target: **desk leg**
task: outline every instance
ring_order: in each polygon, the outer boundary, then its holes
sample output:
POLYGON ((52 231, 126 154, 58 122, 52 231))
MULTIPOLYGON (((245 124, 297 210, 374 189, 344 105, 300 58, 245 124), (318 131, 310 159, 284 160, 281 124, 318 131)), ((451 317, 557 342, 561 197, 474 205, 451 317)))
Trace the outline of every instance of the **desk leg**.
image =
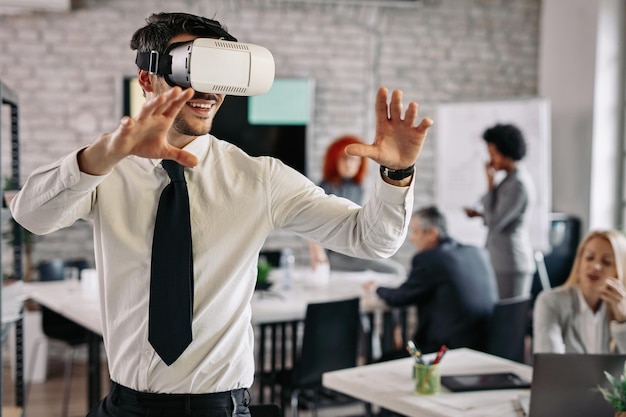
POLYGON ((93 332, 88 331, 88 400, 88 404, 89 410, 101 400, 101 373, 100 350, 101 337, 93 332))
POLYGON ((259 378, 259 403, 263 404, 265 400, 265 392, 264 394, 266 384, 265 365, 265 355, 266 349, 265 345, 267 329, 267 325, 261 323, 260 328, 259 351, 259 356, 258 361, 257 368, 260 369, 259 378))

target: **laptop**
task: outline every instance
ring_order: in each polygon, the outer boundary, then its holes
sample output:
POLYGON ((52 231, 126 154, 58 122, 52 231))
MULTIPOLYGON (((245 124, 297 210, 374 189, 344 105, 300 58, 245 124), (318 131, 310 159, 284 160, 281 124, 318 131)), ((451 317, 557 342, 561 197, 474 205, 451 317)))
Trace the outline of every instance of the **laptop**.
POLYGON ((533 372, 528 417, 553 417, 557 416, 578 417, 611 417, 615 416, 615 411, 611 406, 602 396, 598 389, 598 385, 609 389, 610 385, 604 373, 605 370, 614 376, 619 377, 623 370, 626 359, 626 355, 606 354, 565 354, 539 353, 534 355, 533 372))

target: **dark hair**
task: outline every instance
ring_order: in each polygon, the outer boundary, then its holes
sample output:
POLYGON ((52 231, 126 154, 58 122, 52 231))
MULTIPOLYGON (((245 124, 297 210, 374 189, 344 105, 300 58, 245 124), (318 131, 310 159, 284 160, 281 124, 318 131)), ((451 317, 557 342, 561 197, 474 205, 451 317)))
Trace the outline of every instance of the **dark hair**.
POLYGON ((164 53, 171 39, 180 34, 189 34, 200 37, 224 39, 233 41, 237 40, 228 33, 226 27, 214 20, 186 13, 171 13, 163 12, 153 14, 146 19, 147 25, 137 30, 133 35, 130 42, 130 48, 139 52, 144 52, 157 51, 160 53, 164 53))
POLYGON ((523 159, 526 154, 526 142, 521 131, 515 126, 511 124, 496 124, 496 125, 485 130, 483 134, 483 139, 488 143, 492 143, 501 154, 516 161, 523 159))
POLYGON ((443 213, 435 206, 429 206, 416 210, 413 215, 414 217, 418 217, 420 221, 422 229, 425 231, 431 228, 436 229, 440 240, 448 236, 447 227, 447 222, 445 217, 443 213))
MULTIPOLYGON (((340 158, 345 154, 345 150, 348 145, 356 143, 364 143, 361 139, 353 135, 344 135, 335 140, 327 149, 325 156, 323 170, 323 179, 337 185, 341 182, 341 177, 339 174, 337 166, 340 158)), ((357 173, 352 180, 355 184, 361 184, 367 171, 367 162, 365 158, 361 156, 361 165, 357 173)))

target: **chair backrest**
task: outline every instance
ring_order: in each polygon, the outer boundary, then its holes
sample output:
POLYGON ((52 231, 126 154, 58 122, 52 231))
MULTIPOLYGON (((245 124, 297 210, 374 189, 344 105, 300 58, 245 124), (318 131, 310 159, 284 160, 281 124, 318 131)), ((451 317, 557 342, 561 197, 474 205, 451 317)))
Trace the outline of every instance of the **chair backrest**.
POLYGON ((251 406, 250 404, 249 409, 251 417, 281 417, 281 410, 279 406, 275 404, 256 404, 251 406))
MULTIPOLYGON (((42 331, 48 337, 62 341, 74 345, 86 343, 86 331, 82 327, 61 315, 43 306, 41 307, 42 321, 42 331)), ((79 258, 70 260, 56 259, 41 261, 38 265, 39 281, 57 281, 64 280, 66 276, 65 272, 65 268, 69 267, 76 268, 80 271, 88 267, 87 261, 79 258)))
POLYGON ((357 366, 358 343, 360 324, 360 301, 358 297, 344 300, 320 303, 313 303, 308 305, 304 324, 301 353, 294 367, 292 382, 295 386, 303 388, 321 386, 322 374, 325 372, 357 366))
POLYGON ((50 260, 42 261, 38 264, 39 281, 59 281, 65 279, 64 271, 65 267, 65 262, 61 259, 54 259, 50 260))
POLYGON ((76 268, 79 272, 89 267, 89 265, 86 259, 77 258, 75 259, 54 259, 41 261, 38 265, 39 281, 57 281, 64 280, 66 276, 65 271, 66 268, 76 268))
POLYGON ((524 344, 527 331, 531 300, 530 296, 520 296, 501 300, 497 303, 489 320, 486 350, 488 353, 522 363, 524 362, 524 344))
MULTIPOLYGON (((555 287, 564 283, 568 277, 575 258, 577 247, 580 241, 581 235, 581 222, 579 218, 562 213, 551 213, 550 220, 549 241, 551 249, 547 252, 543 254, 543 266, 549 282, 549 287, 555 287)), ((541 285, 540 275, 536 272, 534 276, 531 292, 534 301, 539 292, 546 288, 546 285, 541 285)))

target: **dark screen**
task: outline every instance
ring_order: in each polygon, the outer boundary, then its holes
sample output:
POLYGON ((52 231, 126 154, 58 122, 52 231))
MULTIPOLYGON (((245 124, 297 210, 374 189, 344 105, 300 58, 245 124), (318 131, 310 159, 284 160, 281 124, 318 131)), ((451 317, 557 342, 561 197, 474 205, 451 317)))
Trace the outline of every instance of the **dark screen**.
POLYGON ((227 96, 213 122, 211 133, 218 138, 234 144, 252 156, 273 156, 305 175, 305 161, 306 125, 251 125, 248 120, 248 96, 227 96))

